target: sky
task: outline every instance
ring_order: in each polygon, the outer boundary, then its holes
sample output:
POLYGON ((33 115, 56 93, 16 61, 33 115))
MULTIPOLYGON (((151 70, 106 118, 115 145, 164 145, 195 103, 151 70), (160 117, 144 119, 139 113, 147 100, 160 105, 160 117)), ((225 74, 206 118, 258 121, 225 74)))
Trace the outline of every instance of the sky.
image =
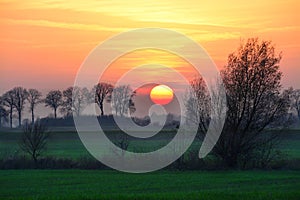
MULTIPOLYGON (((146 1, 131 0, 121 1, 67 1, 56 0, 22 1, 0 0, 0 94, 15 86, 22 86, 26 88, 35 88, 45 91, 51 89, 64 89, 73 84, 77 71, 84 60, 93 49, 100 43, 117 34, 134 29, 152 27, 165 28, 180 32, 194 40, 205 49, 220 69, 226 64, 228 55, 236 50, 241 42, 250 37, 257 37, 263 40, 271 40, 275 46, 278 53, 282 52, 283 57, 280 68, 284 75, 282 83, 285 87, 292 86, 300 89, 300 41, 299 37, 300 33, 299 1, 295 0, 280 1, 276 0, 228 1, 178 1, 174 0, 146 1)), ((151 50, 143 50, 135 52, 128 53, 112 63, 105 74, 106 79, 113 82, 130 68, 144 64, 158 63, 175 69, 186 77, 191 78, 196 76, 192 66, 176 56, 166 52, 151 50)), ((143 79, 147 76, 163 76, 164 67, 158 67, 154 69, 145 70, 145 74, 137 78, 143 79)), ((164 76, 169 77, 168 73, 164 76)))

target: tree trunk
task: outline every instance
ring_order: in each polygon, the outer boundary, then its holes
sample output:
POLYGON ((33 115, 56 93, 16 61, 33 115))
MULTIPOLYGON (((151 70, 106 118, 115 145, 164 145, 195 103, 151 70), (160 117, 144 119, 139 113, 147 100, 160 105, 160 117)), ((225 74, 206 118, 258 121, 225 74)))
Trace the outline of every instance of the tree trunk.
POLYGON ((54 108, 54 114, 55 120, 57 117, 57 110, 58 109, 54 108))
POLYGON ((21 127, 21 111, 18 111, 18 115, 19 123, 19 127, 21 127))
POLYGON ((10 128, 12 128, 12 120, 13 110, 11 106, 10 111, 10 128))
POLYGON ((36 169, 38 166, 38 160, 36 155, 35 154, 34 152, 32 155, 32 156, 34 163, 36 169))
POLYGON ((32 118, 32 124, 34 124, 34 110, 32 108, 31 112, 32 118))
POLYGON ((103 104, 100 104, 101 117, 102 115, 103 117, 104 113, 103 104))

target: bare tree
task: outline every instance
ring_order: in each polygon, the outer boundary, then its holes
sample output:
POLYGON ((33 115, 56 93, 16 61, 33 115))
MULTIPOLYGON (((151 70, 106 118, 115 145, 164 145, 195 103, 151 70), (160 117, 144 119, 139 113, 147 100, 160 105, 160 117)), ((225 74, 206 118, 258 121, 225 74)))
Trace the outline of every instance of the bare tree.
POLYGON ((201 134, 197 136, 203 137, 206 134, 210 120, 210 99, 208 90, 204 81, 202 77, 198 77, 194 79, 190 83, 192 91, 187 91, 187 95, 185 104, 186 110, 187 123, 199 123, 198 132, 201 134))
POLYGON ((30 109, 32 120, 30 121, 34 124, 35 117, 34 116, 34 112, 36 105, 41 103, 42 102, 41 97, 42 97, 42 93, 35 89, 29 89, 28 92, 28 97, 27 97, 29 104, 29 111, 30 109))
POLYGON ((285 93, 281 94, 281 80, 282 74, 279 70, 279 63, 281 59, 281 55, 276 55, 274 47, 269 41, 260 41, 257 39, 250 39, 243 45, 241 45, 237 52, 230 54, 228 58, 228 63, 222 73, 223 81, 226 89, 228 109, 226 122, 220 138, 214 150, 216 154, 220 156, 229 167, 237 167, 239 163, 242 159, 249 160, 254 157, 257 150, 273 141, 274 134, 265 134, 264 129, 274 126, 279 127, 283 125, 288 121, 287 116, 289 105, 289 96, 285 93))
POLYGON ((0 127, 2 127, 3 121, 7 121, 8 113, 6 109, 5 108, 3 97, 0 97, 0 127))
POLYGON ((84 87, 85 88, 74 87, 73 90, 73 112, 75 112, 76 116, 80 116, 80 115, 85 107, 90 103, 88 101, 90 94, 88 89, 84 87))
POLYGON ((3 102, 4 106, 5 106, 9 109, 8 113, 9 111, 9 118, 10 128, 12 128, 13 113, 15 106, 14 107, 15 103, 15 99, 14 92, 11 90, 10 90, 5 93, 4 94, 2 97, 3 102))
MULTIPOLYGON (((242 45, 237 52, 229 55, 228 63, 222 73, 223 82, 226 90, 227 102, 227 116, 222 133, 214 149, 214 153, 221 158, 228 167, 243 167, 259 157, 265 159, 259 163, 265 163, 270 157, 277 139, 277 134, 268 134, 264 131, 271 126, 282 127, 289 122, 288 116, 289 100, 289 92, 285 91, 281 92, 281 85, 280 83, 282 75, 279 69, 279 64, 281 56, 275 54, 275 50, 271 43, 266 41, 261 42, 257 39, 249 39, 246 44, 242 45)), ((193 118, 200 122, 199 127, 200 132, 205 134, 209 123, 209 112, 211 108, 209 103, 210 99, 204 82, 201 78, 191 83, 194 93, 190 95, 186 103, 187 115, 192 120, 193 118)), ((211 100, 221 102, 223 99, 215 99, 219 96, 216 92, 220 91, 217 85, 216 89, 211 91, 211 100)), ((212 111, 216 114, 224 110, 218 111, 212 111)))
POLYGON ((294 108, 296 110, 299 121, 300 119, 300 89, 295 89, 297 90, 293 90, 292 93, 291 97, 292 99, 291 98, 292 104, 292 108, 294 108))
POLYGON ((17 111, 18 115, 19 126, 21 126, 22 118, 22 112, 24 108, 28 95, 28 93, 26 89, 21 87, 16 87, 12 89, 15 100, 14 101, 14 105, 17 111))
POLYGON ((111 84, 105 83, 101 82, 103 83, 99 83, 93 87, 93 92, 95 95, 95 102, 99 107, 101 112, 101 116, 105 115, 104 114, 104 109, 103 105, 105 100, 108 101, 110 101, 111 95, 113 90, 113 86, 111 84))
POLYGON ((63 91, 63 101, 62 105, 61 112, 66 114, 68 116, 72 115, 73 113, 74 112, 76 116, 79 116, 84 108, 87 106, 88 102, 88 100, 89 92, 87 88, 71 87, 70 87, 63 91))
POLYGON ((72 116, 73 111, 72 110, 73 106, 72 99, 73 91, 73 87, 70 87, 65 90, 64 90, 62 94, 63 94, 61 107, 60 109, 61 113, 65 115, 66 116, 72 116))
POLYGON ((22 150, 23 151, 31 156, 37 166, 38 159, 41 155, 46 149, 47 140, 49 136, 49 133, 47 129, 46 125, 43 124, 38 120, 33 124, 26 123, 23 127, 23 131, 19 145, 22 150))
POLYGON ((115 114, 121 117, 129 113, 133 113, 135 110, 134 101, 133 103, 133 98, 135 95, 135 94, 129 85, 120 85, 122 86, 115 87, 113 91, 112 98, 112 107, 115 114))
POLYGON ((49 92, 46 96, 45 100, 45 104, 47 107, 51 107, 53 109, 54 113, 55 120, 57 117, 57 112, 58 106, 59 108, 62 104, 62 95, 61 91, 57 90, 53 90, 49 92))

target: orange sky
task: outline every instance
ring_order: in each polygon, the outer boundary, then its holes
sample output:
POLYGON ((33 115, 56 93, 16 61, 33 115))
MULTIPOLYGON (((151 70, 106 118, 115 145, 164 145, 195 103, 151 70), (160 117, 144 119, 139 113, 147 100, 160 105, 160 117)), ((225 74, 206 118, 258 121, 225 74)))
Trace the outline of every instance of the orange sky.
MULTIPOLYGON (((284 86, 293 86, 300 89, 300 41, 299 37, 300 33, 299 0, 293 0, 282 1, 276 0, 228 1, 166 1, 162 0, 153 2, 132 0, 120 1, 71 1, 67 2, 59 0, 20 1, 0 0, 0 94, 14 86, 20 85, 27 88, 32 87, 40 89, 58 88, 62 89, 72 85, 77 71, 86 56, 97 44, 114 35, 134 28, 155 27, 168 28, 185 34, 202 45, 214 60, 220 69, 226 62, 228 54, 234 51, 238 46, 241 40, 250 37, 257 37, 267 40, 272 40, 278 52, 283 51, 281 66, 284 76, 283 82, 284 86)), ((172 67, 188 76, 192 76, 191 68, 186 65, 172 55, 159 52, 143 51, 126 55, 114 63, 108 76, 119 76, 122 71, 126 71, 126 66, 131 67, 137 64, 150 63, 160 63, 172 67)), ((157 73, 162 72, 158 68, 157 73)))

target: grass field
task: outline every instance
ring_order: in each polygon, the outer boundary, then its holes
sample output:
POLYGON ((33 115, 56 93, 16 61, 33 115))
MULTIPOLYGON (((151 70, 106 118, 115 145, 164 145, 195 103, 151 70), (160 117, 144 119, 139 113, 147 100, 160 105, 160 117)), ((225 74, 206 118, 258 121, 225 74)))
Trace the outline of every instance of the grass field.
MULTIPOLYGON (((46 154, 51 156, 69 158, 75 158, 75 159, 89 155, 88 151, 84 147, 82 143, 79 138, 78 134, 74 131, 66 129, 67 130, 53 130, 49 139, 46 154)), ((282 133, 282 141, 279 145, 280 150, 289 158, 300 158, 300 130, 289 130, 282 133)), ((0 131, 0 157, 5 157, 17 153, 21 153, 18 144, 20 137, 20 131, 12 131, 8 129, 0 131)), ((149 149, 157 148, 161 146, 166 143, 165 138, 158 138, 147 143, 146 142, 132 141, 129 146, 129 150, 136 151, 134 150, 143 151, 149 149)), ((200 149, 200 143, 193 143, 194 148, 200 149)), ((112 130, 109 134, 115 134, 112 130)))
MULTIPOLYGON (((145 174, 131 174, 123 173, 112 170, 12 170, 0 170, 0 199, 226 199, 300 199, 300 171, 279 170, 275 171, 174 171, 168 170, 145 174)), ((66 158, 77 159, 83 157, 90 156, 84 147, 75 131, 64 129, 52 130, 51 136, 48 142, 48 148, 44 155, 66 158)), ((20 131, 7 129, 0 131, 0 156, 5 157, 16 154, 21 154, 18 144, 20 136, 20 131)), ((290 130, 282 134, 282 141, 279 147, 286 156, 290 159, 300 159, 300 130, 290 130)), ((158 138, 151 143, 141 143, 137 141, 130 143, 130 148, 148 148, 159 145, 165 142, 163 138, 158 138)), ((198 144, 194 144, 195 148, 199 148, 198 144)))
POLYGON ((40 199, 258 199, 300 199, 300 171, 217 171, 211 172, 201 171, 179 172, 161 171, 153 173, 143 174, 129 174, 113 171, 99 171, 91 170, 87 171, 77 170, 2 170, 0 173, 0 199, 40 199))

